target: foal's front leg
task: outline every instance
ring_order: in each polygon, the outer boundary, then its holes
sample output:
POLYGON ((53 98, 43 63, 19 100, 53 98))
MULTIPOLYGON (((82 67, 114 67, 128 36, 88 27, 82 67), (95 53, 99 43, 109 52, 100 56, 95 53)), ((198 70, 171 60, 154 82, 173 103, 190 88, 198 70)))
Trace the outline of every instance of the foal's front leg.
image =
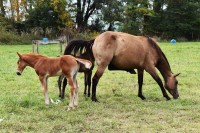
POLYGON ((48 90, 47 77, 43 76, 39 76, 39 79, 41 83, 42 87, 43 94, 45 98, 45 104, 49 104, 50 103, 48 94, 48 90))

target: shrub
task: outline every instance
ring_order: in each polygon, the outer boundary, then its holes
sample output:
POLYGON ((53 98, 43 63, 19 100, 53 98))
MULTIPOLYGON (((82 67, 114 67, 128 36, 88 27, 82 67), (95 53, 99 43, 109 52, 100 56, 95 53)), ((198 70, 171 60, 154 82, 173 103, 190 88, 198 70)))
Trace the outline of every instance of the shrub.
POLYGON ((3 28, 1 26, 0 31, 0 44, 30 44, 31 42, 31 37, 32 39, 31 35, 23 33, 21 33, 21 35, 18 34, 12 31, 7 31, 3 28))

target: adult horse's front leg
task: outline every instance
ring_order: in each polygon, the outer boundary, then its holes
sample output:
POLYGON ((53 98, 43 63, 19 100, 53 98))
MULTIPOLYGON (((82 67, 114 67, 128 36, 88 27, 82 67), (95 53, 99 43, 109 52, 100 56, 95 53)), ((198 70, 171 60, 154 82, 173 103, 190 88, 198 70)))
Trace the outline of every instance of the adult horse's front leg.
POLYGON ((47 77, 43 76, 39 76, 39 79, 41 83, 42 87, 43 94, 45 99, 45 104, 49 104, 50 102, 48 94, 48 90, 47 77))
POLYGON ((143 100, 147 99, 143 96, 142 91, 143 80, 144 70, 139 70, 138 68, 138 88, 139 86, 138 93, 138 97, 139 97, 143 100))
POLYGON ((164 97, 168 100, 170 100, 170 98, 166 92, 163 85, 162 81, 158 75, 155 68, 151 68, 153 69, 148 69, 147 71, 153 78, 157 83, 159 86, 161 90, 164 97))

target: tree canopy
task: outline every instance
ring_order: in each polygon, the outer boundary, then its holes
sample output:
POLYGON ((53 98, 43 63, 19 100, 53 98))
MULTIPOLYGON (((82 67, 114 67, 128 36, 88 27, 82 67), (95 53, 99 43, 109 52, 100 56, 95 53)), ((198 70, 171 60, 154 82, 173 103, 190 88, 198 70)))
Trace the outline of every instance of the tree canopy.
POLYGON ((23 32, 32 33, 30 32, 34 29, 42 28, 44 36, 46 34, 47 30, 51 29, 58 33, 65 30, 70 31, 76 30, 78 32, 94 31, 101 32, 109 30, 121 31, 137 35, 141 35, 156 36, 162 39, 170 39, 172 38, 186 40, 200 40, 200 0, 0 0, 0 27, 4 28, 7 30, 17 30, 18 33, 23 32))

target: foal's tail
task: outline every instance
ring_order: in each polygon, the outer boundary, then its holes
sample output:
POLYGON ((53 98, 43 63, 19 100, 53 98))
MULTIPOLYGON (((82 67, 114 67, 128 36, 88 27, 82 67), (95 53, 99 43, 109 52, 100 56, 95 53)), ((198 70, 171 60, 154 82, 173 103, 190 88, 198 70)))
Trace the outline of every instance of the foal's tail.
POLYGON ((91 53, 91 56, 93 56, 92 52, 92 48, 94 41, 94 39, 92 40, 87 41, 83 40, 74 40, 69 43, 66 47, 64 53, 64 55, 72 55, 76 57, 81 55, 85 53, 91 53))

